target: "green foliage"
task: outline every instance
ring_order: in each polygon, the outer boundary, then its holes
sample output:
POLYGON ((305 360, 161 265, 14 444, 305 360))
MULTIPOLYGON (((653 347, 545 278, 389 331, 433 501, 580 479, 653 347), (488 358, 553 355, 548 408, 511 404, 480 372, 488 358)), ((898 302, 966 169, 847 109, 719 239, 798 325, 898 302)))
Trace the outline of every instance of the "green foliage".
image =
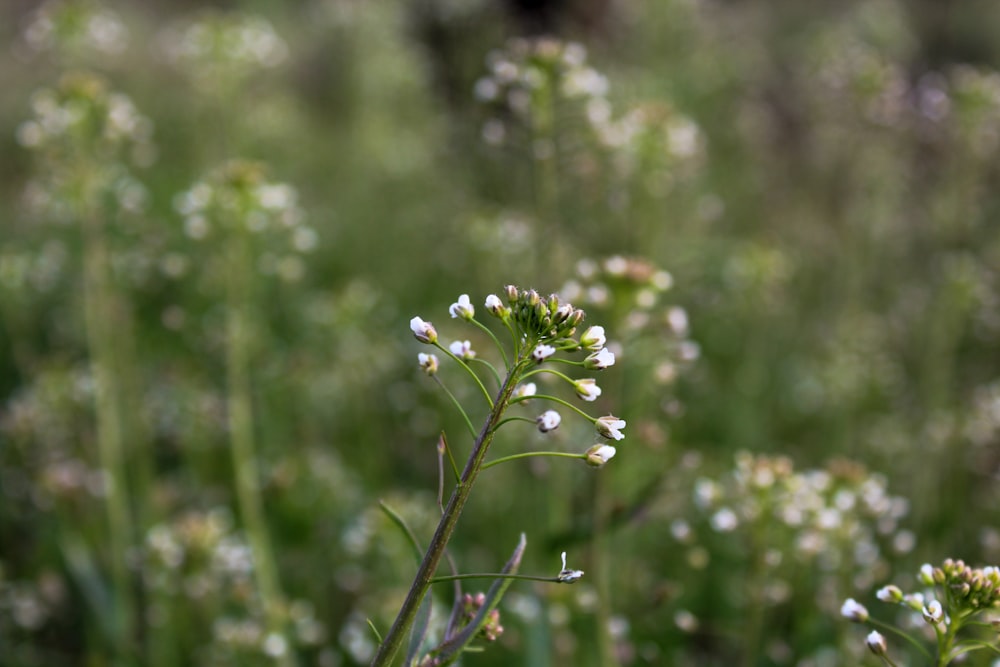
MULTIPOLYGON (((594 405, 599 414, 626 416, 629 436, 603 470, 523 454, 543 448, 577 456, 594 442, 593 424, 566 422, 549 433, 518 423, 498 434, 490 458, 512 457, 482 476, 448 550, 466 570, 493 572, 522 532, 530 542, 519 571, 546 572, 565 549, 587 574, 572 587, 510 580, 502 602, 472 618, 505 628, 485 653, 464 653, 464 665, 734 665, 935 664, 922 650, 946 639, 948 655, 996 642, 995 629, 973 624, 962 582, 976 590, 976 622, 988 622, 997 600, 981 593, 1000 562, 1000 242, 998 176, 1000 136, 1000 52, 990 29, 1000 14, 990 3, 964 3, 943 14, 933 3, 886 0, 841 3, 575 2, 554 36, 534 39, 492 2, 229 3, 230 11, 197 12, 190 3, 9 2, 0 12, 9 57, 0 62, 5 91, 0 108, 0 477, 0 661, 5 665, 362 665, 378 642, 370 628, 388 629, 413 575, 412 545, 377 507, 382 499, 425 545, 441 515, 435 497, 438 437, 468 428, 412 360, 420 348, 405 328, 415 312, 441 324, 458 293, 489 294, 512 282, 559 295, 603 325, 617 362, 594 405), (907 592, 924 562, 945 563, 918 584, 936 592, 951 620, 936 626, 899 600, 896 624, 917 637, 914 644, 887 633, 885 655, 840 617, 840 604, 891 584, 907 592)), ((464 406, 482 398, 457 363, 436 370, 464 406)), ((510 410, 533 423, 540 400, 526 396, 510 410)), ((443 637, 448 620, 431 612, 426 636, 443 637)), ((964 665, 991 665, 991 650, 974 650, 964 665)), ((467 327, 471 350, 487 348, 486 333, 467 327)), ((546 313, 523 312, 524 322, 541 327, 546 313)))

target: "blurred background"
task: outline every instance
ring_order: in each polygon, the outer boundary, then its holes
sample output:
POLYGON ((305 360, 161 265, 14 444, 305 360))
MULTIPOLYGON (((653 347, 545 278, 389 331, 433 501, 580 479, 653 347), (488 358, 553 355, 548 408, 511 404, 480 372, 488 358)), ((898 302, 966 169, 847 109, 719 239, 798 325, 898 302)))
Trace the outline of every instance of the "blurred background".
MULTIPOLYGON (((588 576, 572 587, 516 582, 501 607, 504 635, 466 665, 873 665, 861 631, 838 616, 842 599, 853 596, 884 621, 914 622, 873 597, 888 582, 913 591, 920 564, 955 557, 980 565, 1000 562, 998 475, 1000 471, 1000 160, 1000 7, 987 1, 739 2, 732 0, 433 0, 249 2, 7 2, 0 11, 0 173, 0 665, 363 665, 389 625, 415 570, 407 541, 377 508, 380 498, 399 511, 424 543, 438 520, 436 438, 443 429, 460 459, 471 444, 449 399, 418 369, 409 318, 434 321, 444 341, 470 339, 481 357, 500 363, 484 336, 446 313, 461 292, 477 306, 508 283, 563 295, 605 328, 619 362, 599 376, 603 394, 592 410, 628 420, 627 436, 607 467, 514 462, 485 472, 457 529, 452 554, 463 571, 496 571, 526 532, 525 573, 554 577, 562 550, 588 576)), ((493 455, 544 448, 580 452, 594 443, 592 426, 565 413, 563 427, 547 436, 516 422, 499 434, 493 455)), ((461 369, 444 363, 439 374, 477 420, 486 412, 461 369)), ((443 625, 451 590, 441 587, 434 624, 443 625)), ((914 665, 905 642, 890 638, 890 653, 914 665)), ((536 401, 522 410, 530 418, 551 406, 536 401)))

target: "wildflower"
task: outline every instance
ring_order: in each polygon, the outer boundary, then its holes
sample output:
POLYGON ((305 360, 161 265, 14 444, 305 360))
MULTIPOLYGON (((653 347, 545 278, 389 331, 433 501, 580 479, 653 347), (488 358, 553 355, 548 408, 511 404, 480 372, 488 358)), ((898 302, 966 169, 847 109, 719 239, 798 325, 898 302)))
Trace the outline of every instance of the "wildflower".
POLYGON ((615 357, 613 353, 606 348, 601 348, 600 350, 592 353, 585 358, 584 363, 584 367, 591 370, 602 370, 615 364, 615 357))
POLYGON ((552 410, 548 410, 536 418, 539 432, 545 433, 557 429, 561 421, 561 417, 558 412, 552 410))
POLYGON ((605 329, 601 326, 590 326, 583 334, 580 339, 580 345, 584 348, 596 352, 601 350, 604 346, 606 342, 605 329))
POLYGON ((433 344, 437 339, 437 333, 432 323, 426 322, 419 317, 413 317, 410 322, 410 327, 416 339, 422 343, 433 344))
POLYGON ((490 294, 486 299, 485 304, 486 309, 493 315, 502 319, 506 317, 510 314, 510 309, 504 306, 498 296, 494 294, 490 294))
POLYGON ((893 585, 887 585, 877 591, 876 595, 878 599, 884 602, 895 603, 901 602, 903 599, 903 593, 899 588, 893 585))
POLYGON ((546 359, 554 354, 556 349, 550 345, 538 344, 532 352, 532 356, 537 363, 541 363, 546 359))
POLYGON ((585 455, 587 464, 596 467, 601 467, 616 455, 616 448, 609 445, 596 444, 588 449, 585 455))
POLYGON ((584 400, 590 402, 595 400, 600 396, 602 392, 601 388, 597 385, 595 380, 588 378, 574 381, 574 390, 579 397, 584 400))
POLYGON ((878 631, 872 630, 868 635, 866 639, 866 646, 876 655, 885 655, 887 651, 887 647, 885 639, 878 631))
POLYGON ((436 374, 439 364, 438 358, 434 354, 418 353, 418 361, 421 368, 427 375, 432 376, 436 374))
POLYGON ((457 357, 466 360, 470 360, 476 357, 476 352, 471 347, 471 342, 467 340, 463 341, 454 341, 449 346, 450 351, 457 357))
POLYGON ((869 612, 864 606, 857 602, 852 598, 848 598, 843 604, 840 611, 843 617, 853 622, 862 623, 866 622, 869 617, 869 612))
POLYGON ((561 553, 562 568, 557 577, 557 581, 560 583, 573 583, 581 578, 584 574, 583 570, 575 570, 567 568, 566 563, 566 553, 565 551, 561 553))
POLYGON ((624 434, 621 433, 621 429, 625 428, 627 422, 611 415, 607 415, 597 419, 595 423, 597 431, 601 436, 618 441, 624 439, 624 434))
POLYGON ((514 390, 513 397, 514 398, 526 399, 537 394, 537 387, 535 383, 530 382, 519 386, 514 390))
POLYGON ((449 309, 452 318, 460 318, 468 321, 473 319, 474 315, 474 308, 471 303, 468 294, 461 294, 457 302, 452 304, 449 309))
POLYGON ((939 623, 943 620, 944 614, 942 606, 940 602, 936 600, 932 600, 923 607, 922 612, 924 619, 929 623, 935 625, 939 623))
POLYGON ((930 586, 934 585, 934 568, 928 563, 926 563, 921 566, 918 578, 923 584, 930 586))

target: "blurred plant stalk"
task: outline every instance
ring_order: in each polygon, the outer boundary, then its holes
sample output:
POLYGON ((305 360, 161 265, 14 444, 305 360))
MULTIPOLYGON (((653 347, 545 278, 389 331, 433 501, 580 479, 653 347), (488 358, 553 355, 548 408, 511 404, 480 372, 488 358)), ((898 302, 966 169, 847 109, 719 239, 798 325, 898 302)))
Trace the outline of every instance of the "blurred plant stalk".
MULTIPOLYGON (((84 272, 83 291, 86 335, 95 387, 96 435, 100 464, 106 475, 105 503, 109 532, 113 609, 111 615, 112 639, 117 651, 128 650, 132 643, 135 608, 127 561, 127 555, 134 542, 135 528, 129 501, 124 441, 121 379, 116 371, 118 366, 116 351, 121 342, 116 340, 113 302, 115 298, 110 275, 110 260, 105 233, 105 226, 100 212, 87 195, 88 188, 84 184, 77 205, 84 247, 84 272)), ((86 170, 81 169, 81 183, 87 184, 86 170)))
MULTIPOLYGON (((250 287, 254 276, 250 241, 245 231, 239 231, 229 238, 225 248, 227 313, 226 318, 226 344, 227 415, 232 461, 235 477, 237 501, 254 560, 254 574, 264 613, 270 628, 278 629, 285 624, 281 620, 283 598, 268 534, 262 499, 259 468, 257 464, 250 375, 251 321, 250 313, 251 303, 250 287)), ((279 657, 280 664, 289 667, 295 664, 290 651, 285 651, 279 657)))

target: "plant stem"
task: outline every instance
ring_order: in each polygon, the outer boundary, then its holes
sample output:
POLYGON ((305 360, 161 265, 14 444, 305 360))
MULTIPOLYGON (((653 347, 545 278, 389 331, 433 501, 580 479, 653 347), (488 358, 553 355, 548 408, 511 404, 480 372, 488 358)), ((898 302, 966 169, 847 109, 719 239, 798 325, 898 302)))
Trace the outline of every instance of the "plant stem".
POLYGON ((520 376, 525 359, 516 359, 499 391, 488 418, 476 440, 460 479, 451 496, 399 612, 392 626, 386 635, 371 663, 371 667, 389 667, 413 623, 420 606, 431 585, 435 573, 480 470, 495 433, 495 429, 507 407, 520 376))
POLYGON ((111 317, 112 290, 108 273, 110 262, 102 221, 98 212, 91 206, 81 203, 81 221, 84 245, 84 298, 86 335, 91 356, 91 366, 95 384, 96 434, 101 466, 108 477, 106 500, 114 607, 112 613, 115 647, 117 652, 128 652, 131 648, 134 613, 131 583, 126 560, 133 538, 133 523, 129 503, 123 435, 122 394, 118 376, 115 372, 116 344, 111 317))
MULTIPOLYGON (((252 275, 248 238, 238 233, 227 243, 227 297, 226 340, 227 415, 238 505, 254 560, 254 572, 258 591, 269 626, 280 627, 281 593, 273 557, 270 547, 262 501, 254 438, 250 374, 250 357, 249 285, 252 275)), ((282 664, 288 666, 293 664, 288 651, 282 656, 282 664)))

